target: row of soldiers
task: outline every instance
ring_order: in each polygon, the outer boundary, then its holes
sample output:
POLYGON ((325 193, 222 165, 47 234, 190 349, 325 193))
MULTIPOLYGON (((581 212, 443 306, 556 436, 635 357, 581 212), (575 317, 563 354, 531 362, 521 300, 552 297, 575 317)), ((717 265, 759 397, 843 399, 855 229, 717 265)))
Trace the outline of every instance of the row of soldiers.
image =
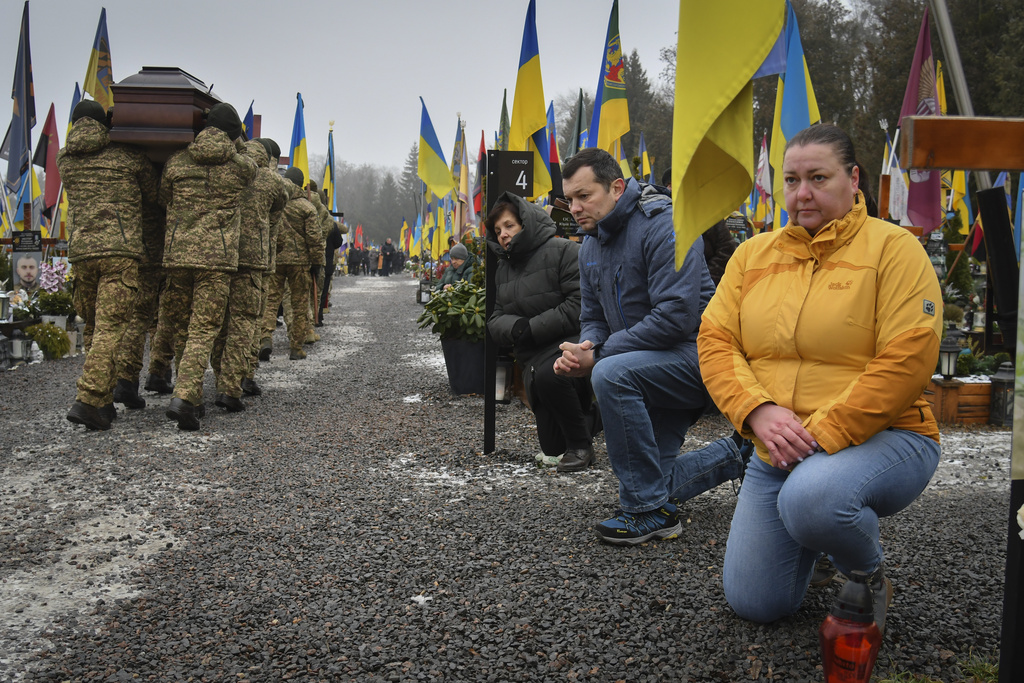
POLYGON ((68 198, 69 260, 74 266, 74 308, 85 321, 86 358, 68 420, 94 430, 107 430, 116 416, 115 401, 135 410, 146 406, 138 391, 147 330, 150 334, 150 365, 145 390, 174 395, 165 414, 182 430, 198 430, 205 415, 202 380, 211 364, 217 377, 215 405, 234 413, 246 409, 240 397, 262 393, 254 378, 259 359, 269 360, 279 304, 290 289, 292 315, 288 327, 291 359, 305 359, 303 344, 312 337, 312 282, 323 276, 326 235, 336 225, 317 193, 303 188, 306 179, 297 167, 277 174, 281 148, 267 137, 243 142, 241 120, 232 105, 219 103, 206 112, 206 124, 189 146, 169 157, 161 173, 140 148, 110 141, 110 115, 95 101, 83 101, 75 107, 66 146, 58 153, 58 166, 68 198), (172 361, 177 367, 176 383, 171 384, 172 361))

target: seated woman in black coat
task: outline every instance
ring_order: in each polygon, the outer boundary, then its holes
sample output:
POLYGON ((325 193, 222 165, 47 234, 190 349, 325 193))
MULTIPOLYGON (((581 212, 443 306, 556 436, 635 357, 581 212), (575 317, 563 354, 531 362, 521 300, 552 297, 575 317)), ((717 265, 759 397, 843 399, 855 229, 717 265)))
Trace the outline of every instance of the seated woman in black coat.
POLYGON ((522 371, 526 392, 537 422, 538 437, 544 454, 537 459, 544 465, 556 464, 559 472, 583 471, 593 463, 592 430, 597 410, 591 411, 592 391, 588 379, 557 376, 553 370, 554 359, 562 354, 559 345, 564 341, 578 342, 581 299, 579 279, 578 243, 555 236, 555 225, 544 210, 509 192, 498 199, 486 220, 488 246, 498 257, 495 273, 495 306, 487 324, 488 332, 499 345, 513 347, 515 357, 522 371))

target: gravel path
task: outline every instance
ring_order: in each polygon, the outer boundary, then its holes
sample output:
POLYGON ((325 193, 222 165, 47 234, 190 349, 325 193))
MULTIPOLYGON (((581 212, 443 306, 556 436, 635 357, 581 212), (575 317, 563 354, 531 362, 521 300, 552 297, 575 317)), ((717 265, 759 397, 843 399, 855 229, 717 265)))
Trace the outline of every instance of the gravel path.
MULTIPOLYGON (((306 361, 289 362, 284 332, 274 334, 278 353, 256 377, 266 392, 239 415, 213 407, 214 383, 206 376, 207 416, 199 433, 180 432, 163 414, 169 398, 147 394, 147 409, 122 413, 110 432, 88 433, 64 420, 83 358, 38 363, 0 376, 0 681, 416 681, 818 681, 821 677, 817 631, 835 588, 812 590, 798 615, 766 627, 740 621, 723 600, 720 571, 735 494, 728 484, 687 503, 684 534, 676 540, 620 549, 599 543, 590 528, 616 509, 616 484, 601 443, 598 466, 580 475, 560 475, 533 467, 538 448, 531 413, 519 403, 498 407, 496 454, 482 455, 482 398, 450 396, 438 341, 416 325, 415 282, 403 277, 335 279, 334 307, 306 361)), ((910 671, 950 682, 962 679, 958 666, 973 655, 998 660, 1009 491, 1010 431, 984 428, 944 431, 943 463, 928 490, 908 511, 882 523, 888 571, 897 588, 876 673, 910 671)), ((694 448, 731 430, 720 416, 697 424, 686 446, 694 448)))

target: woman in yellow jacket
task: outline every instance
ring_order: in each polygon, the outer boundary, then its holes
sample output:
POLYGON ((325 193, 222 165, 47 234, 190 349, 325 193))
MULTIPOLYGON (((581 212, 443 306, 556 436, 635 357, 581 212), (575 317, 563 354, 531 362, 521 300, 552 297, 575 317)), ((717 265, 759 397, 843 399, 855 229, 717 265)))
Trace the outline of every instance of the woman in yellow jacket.
POLYGON ((702 376, 715 402, 744 437, 754 440, 758 455, 747 466, 728 540, 723 575, 726 598, 740 617, 766 623, 796 612, 804 598, 817 557, 827 553, 842 572, 866 572, 875 593, 875 617, 882 629, 893 586, 883 575, 878 519, 904 509, 923 491, 939 463, 939 430, 923 394, 937 363, 942 304, 938 280, 922 246, 907 230, 869 216, 852 142, 839 127, 819 124, 798 133, 787 145, 783 168, 788 224, 782 229, 754 237, 738 247, 703 318, 698 344, 702 376))

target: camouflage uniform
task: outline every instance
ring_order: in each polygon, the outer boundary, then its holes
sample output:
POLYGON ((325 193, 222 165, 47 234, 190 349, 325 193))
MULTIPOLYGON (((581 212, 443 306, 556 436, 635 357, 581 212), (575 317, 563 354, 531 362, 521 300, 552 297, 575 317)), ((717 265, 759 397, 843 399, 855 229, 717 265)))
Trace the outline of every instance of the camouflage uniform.
POLYGON ((237 271, 240 222, 239 198, 256 174, 255 164, 237 151, 235 145, 224 131, 208 125, 187 148, 172 155, 165 165, 160 190, 160 199, 167 207, 167 229, 163 264, 167 272, 167 287, 160 304, 160 324, 165 327, 170 324, 186 325, 184 350, 179 364, 174 396, 196 406, 201 405, 203 377, 208 364, 214 340, 222 325, 228 297, 231 274, 237 271))
POLYGON ((309 317, 310 266, 324 264, 324 252, 321 244, 322 232, 316 210, 306 197, 306 191, 292 183, 289 189, 290 196, 284 210, 284 221, 278 237, 276 271, 270 278, 268 297, 263 318, 263 338, 270 338, 276 326, 276 311, 282 300, 286 282, 290 290, 294 320, 288 329, 291 352, 301 351, 305 339, 312 329, 309 317))
POLYGON ((239 398, 241 394, 241 381, 248 376, 254 341, 260 321, 260 303, 263 274, 270 259, 270 213, 284 209, 287 198, 280 176, 268 168, 269 157, 262 143, 253 140, 243 145, 243 153, 254 161, 258 168, 255 179, 243 193, 240 200, 241 224, 239 243, 238 271, 231 279, 227 314, 214 346, 212 364, 218 376, 217 393, 239 398))
POLYGON ((106 125, 86 116, 77 120, 68 136, 67 145, 58 153, 57 163, 68 198, 69 261, 75 265, 75 307, 93 331, 90 346, 77 387, 77 401, 98 408, 112 403, 112 391, 116 381, 115 368, 116 352, 133 314, 139 288, 137 263, 144 253, 143 244, 142 213, 144 204, 157 200, 157 176, 152 162, 136 147, 110 142, 106 125))
MULTIPOLYGON (((259 309, 259 315, 254 336, 251 361, 247 378, 252 380, 259 365, 259 352, 262 345, 270 346, 273 329, 268 333, 264 333, 264 321, 267 311, 272 278, 276 272, 277 262, 277 253, 280 246, 279 238, 284 222, 284 210, 283 206, 279 209, 272 209, 269 217, 270 229, 268 267, 263 273, 259 309)), ((291 183, 280 176, 276 171, 276 160, 271 159, 267 167, 272 169, 285 197, 285 205, 290 195, 290 189, 291 183)), ((274 309, 272 319, 276 328, 276 311, 274 309)))
POLYGON ((164 280, 162 262, 165 233, 165 213, 161 207, 154 205, 144 208, 142 225, 144 254, 139 266, 139 288, 134 314, 120 345, 116 362, 116 378, 125 380, 137 386, 143 363, 146 334, 156 322, 160 293, 164 280))

